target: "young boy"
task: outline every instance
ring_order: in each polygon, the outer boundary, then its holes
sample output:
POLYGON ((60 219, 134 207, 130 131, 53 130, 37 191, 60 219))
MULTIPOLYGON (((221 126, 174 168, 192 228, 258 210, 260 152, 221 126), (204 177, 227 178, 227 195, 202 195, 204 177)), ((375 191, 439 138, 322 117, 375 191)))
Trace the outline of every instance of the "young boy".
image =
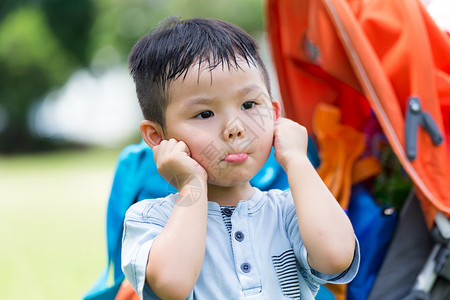
POLYGON ((124 272, 141 299, 313 299, 319 285, 327 282, 347 283, 355 276, 359 265, 359 249, 351 224, 345 214, 319 177, 307 157, 307 132, 303 127, 292 121, 282 118, 280 103, 271 99, 268 74, 260 57, 256 43, 249 35, 235 26, 218 20, 201 19, 181 20, 169 17, 157 29, 139 40, 130 54, 130 67, 145 120, 140 127, 143 138, 152 149, 158 172, 179 191, 165 198, 144 200, 131 207, 127 212, 123 237, 122 264, 124 272), (290 189, 286 191, 274 190, 263 192, 251 186, 249 181, 265 163, 273 146, 277 160, 287 173, 290 189))

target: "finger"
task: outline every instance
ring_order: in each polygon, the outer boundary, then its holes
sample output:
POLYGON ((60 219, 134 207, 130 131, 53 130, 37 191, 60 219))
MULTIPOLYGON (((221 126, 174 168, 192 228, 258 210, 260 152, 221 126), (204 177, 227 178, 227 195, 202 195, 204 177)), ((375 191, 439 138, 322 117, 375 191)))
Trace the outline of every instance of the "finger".
POLYGON ((166 156, 170 154, 172 150, 176 143, 176 140, 172 139, 168 140, 162 140, 159 145, 155 146, 153 149, 154 153, 154 157, 155 161, 158 160, 163 160, 166 156))
POLYGON ((173 151, 177 151, 186 153, 189 157, 191 155, 190 152, 189 148, 185 142, 181 141, 179 141, 175 146, 173 150, 173 151))
POLYGON ((177 142, 176 140, 172 138, 173 139, 165 140, 161 141, 160 145, 159 146, 159 151, 157 151, 161 154, 158 156, 162 159, 163 158, 167 155, 170 155, 173 151, 174 147, 176 146, 177 142))
POLYGON ((166 151, 169 153, 171 153, 174 149, 178 142, 176 139, 172 138, 168 140, 166 146, 166 151))
POLYGON ((152 148, 153 156, 155 161, 157 161, 160 156, 160 153, 163 151, 160 149, 164 149, 165 145, 167 142, 166 140, 162 140, 160 143, 152 148))

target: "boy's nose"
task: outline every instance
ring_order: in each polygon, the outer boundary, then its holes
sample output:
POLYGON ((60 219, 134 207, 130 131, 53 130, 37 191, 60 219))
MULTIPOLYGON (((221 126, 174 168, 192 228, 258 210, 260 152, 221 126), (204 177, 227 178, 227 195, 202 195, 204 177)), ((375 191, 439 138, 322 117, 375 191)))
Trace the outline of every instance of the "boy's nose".
POLYGON ((223 137, 225 141, 229 141, 238 138, 243 138, 245 135, 245 129, 242 123, 237 119, 233 120, 235 121, 230 122, 223 132, 223 137))

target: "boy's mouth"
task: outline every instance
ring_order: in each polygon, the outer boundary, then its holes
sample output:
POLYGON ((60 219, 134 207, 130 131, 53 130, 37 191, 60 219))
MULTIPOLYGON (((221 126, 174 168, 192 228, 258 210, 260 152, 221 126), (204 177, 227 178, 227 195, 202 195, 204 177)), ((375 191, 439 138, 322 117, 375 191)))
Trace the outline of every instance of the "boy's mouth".
POLYGON ((247 153, 234 153, 232 154, 228 154, 224 159, 226 162, 231 163, 241 163, 245 161, 248 157, 247 153))

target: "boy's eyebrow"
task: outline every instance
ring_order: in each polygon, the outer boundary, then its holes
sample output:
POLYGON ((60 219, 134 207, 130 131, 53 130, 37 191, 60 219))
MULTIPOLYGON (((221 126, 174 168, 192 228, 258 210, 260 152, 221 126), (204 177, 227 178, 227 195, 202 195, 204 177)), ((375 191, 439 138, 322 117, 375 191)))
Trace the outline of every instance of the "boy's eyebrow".
POLYGON ((210 103, 214 101, 213 100, 212 98, 203 97, 199 96, 200 97, 195 97, 187 100, 183 103, 183 107, 184 109, 188 109, 194 105, 205 105, 210 103))
MULTIPOLYGON (((253 85, 242 88, 240 91, 239 91, 241 95, 245 95, 244 96, 250 93, 251 92, 256 91, 260 92, 261 95, 262 94, 267 97, 269 95, 258 85, 253 85)), ((259 96, 259 94, 257 95, 259 96)))
MULTIPOLYGON (((214 102, 214 98, 211 98, 207 96, 203 96, 199 95, 199 96, 188 99, 183 103, 183 109, 188 109, 195 105, 207 105, 213 102, 214 102)), ((258 96, 263 95, 264 97, 268 97, 268 93, 265 92, 260 86, 256 85, 251 85, 243 88, 237 91, 239 95, 244 96, 254 91, 255 91, 259 92, 258 96)))

